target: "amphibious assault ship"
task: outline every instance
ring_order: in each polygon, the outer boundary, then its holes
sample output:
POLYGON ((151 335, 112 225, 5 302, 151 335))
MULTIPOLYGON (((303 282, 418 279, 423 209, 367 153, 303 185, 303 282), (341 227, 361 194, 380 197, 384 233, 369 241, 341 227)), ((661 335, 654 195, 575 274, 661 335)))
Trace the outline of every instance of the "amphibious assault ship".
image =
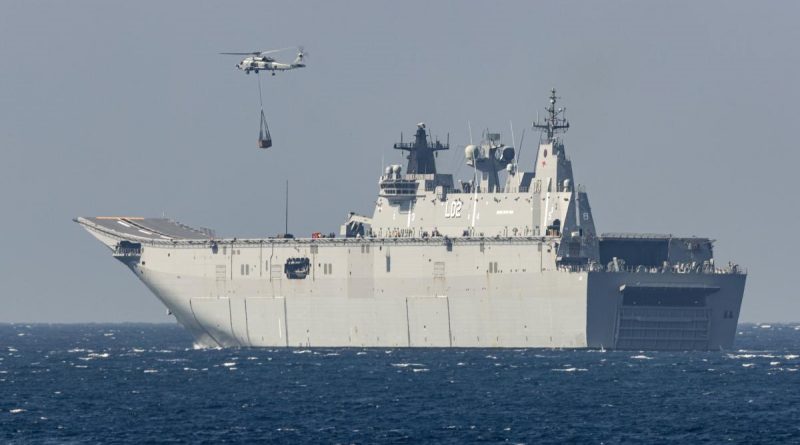
POLYGON ((75 220, 109 248, 160 300, 202 347, 274 346, 295 347, 498 347, 661 349, 702 350, 732 347, 747 275, 733 263, 721 268, 714 260, 712 239, 648 234, 597 235, 587 192, 575 183, 562 135, 570 127, 552 90, 545 120, 533 124, 541 133, 533 171, 522 170, 513 147, 502 143, 499 134, 486 133, 483 142, 465 147, 465 162, 473 170, 473 180, 455 182, 453 175, 436 171, 435 152, 449 149, 449 144, 432 140, 424 124, 418 124, 414 141, 396 143, 393 148, 407 152, 407 166, 389 165, 378 181, 378 196, 372 216, 349 214, 338 236, 314 234, 308 238, 278 237, 258 239, 219 238, 209 229, 195 229, 165 218, 115 217, 80 217, 75 220))

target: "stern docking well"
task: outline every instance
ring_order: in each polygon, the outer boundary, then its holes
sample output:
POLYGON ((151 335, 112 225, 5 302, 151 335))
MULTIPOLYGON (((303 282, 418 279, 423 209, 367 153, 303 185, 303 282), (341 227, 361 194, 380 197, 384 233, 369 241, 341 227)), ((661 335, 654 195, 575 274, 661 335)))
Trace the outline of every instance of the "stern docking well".
POLYGON ((716 265, 713 256, 713 241, 707 238, 649 234, 604 234, 599 241, 600 263, 595 271, 589 274, 589 289, 587 331, 590 346, 635 350, 686 350, 727 349, 732 347, 739 315, 746 277, 745 271, 735 264, 716 265))

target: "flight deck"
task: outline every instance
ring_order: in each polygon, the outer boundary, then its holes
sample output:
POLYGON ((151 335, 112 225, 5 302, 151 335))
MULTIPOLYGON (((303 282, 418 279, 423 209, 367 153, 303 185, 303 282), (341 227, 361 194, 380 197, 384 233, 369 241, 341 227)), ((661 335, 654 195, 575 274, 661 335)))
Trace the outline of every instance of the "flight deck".
POLYGON ((208 240, 214 238, 214 232, 209 229, 198 229, 190 227, 173 220, 166 218, 125 217, 117 216, 100 216, 98 217, 79 217, 75 222, 87 223, 117 234, 125 238, 130 237, 150 241, 193 240, 208 240))

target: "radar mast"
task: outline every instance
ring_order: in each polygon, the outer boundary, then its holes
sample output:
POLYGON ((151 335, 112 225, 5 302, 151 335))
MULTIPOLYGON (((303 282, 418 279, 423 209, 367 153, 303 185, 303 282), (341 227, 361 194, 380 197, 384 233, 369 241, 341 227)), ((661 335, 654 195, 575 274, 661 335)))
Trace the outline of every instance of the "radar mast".
POLYGON ((436 151, 449 149, 449 143, 443 144, 438 141, 429 144, 425 123, 419 123, 415 136, 415 141, 412 143, 403 142, 401 133, 401 142, 394 144, 394 148, 410 152, 407 157, 408 163, 406 170, 407 174, 436 174, 436 168, 434 154, 436 151))
POLYGON ((566 108, 556 108, 557 97, 555 87, 551 91, 549 105, 546 109, 548 114, 546 120, 540 123, 537 117, 537 122, 533 122, 533 127, 541 130, 546 133, 547 137, 546 142, 552 142, 556 134, 560 132, 563 133, 570 127, 569 122, 566 120, 565 115, 566 108))

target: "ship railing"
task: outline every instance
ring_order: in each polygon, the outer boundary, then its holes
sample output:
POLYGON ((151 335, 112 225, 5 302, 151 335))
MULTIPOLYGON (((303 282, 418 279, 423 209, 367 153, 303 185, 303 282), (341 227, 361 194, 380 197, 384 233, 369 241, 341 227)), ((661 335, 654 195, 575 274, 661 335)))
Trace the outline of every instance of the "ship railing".
POLYGON ((384 245, 404 244, 425 245, 440 245, 445 246, 448 242, 454 245, 470 245, 491 242, 501 242, 513 244, 525 244, 534 246, 540 243, 546 243, 550 238, 538 236, 522 236, 490 237, 477 235, 467 236, 458 236, 436 235, 429 233, 429 237, 419 236, 399 236, 395 237, 384 235, 380 236, 308 238, 272 238, 193 240, 143 240, 140 244, 150 246, 168 246, 174 248, 213 248, 215 245, 220 253, 224 247, 252 247, 290 244, 295 245, 357 245, 361 244, 384 245))
POLYGON ((565 186, 562 182, 554 186, 556 192, 569 192, 574 191, 578 193, 585 193, 586 189, 584 185, 579 184, 574 186, 572 185, 565 186))
POLYGON ((610 264, 607 266, 595 263, 591 263, 586 265, 559 265, 558 270, 570 272, 581 272, 585 271, 594 272, 612 272, 629 273, 652 274, 683 274, 726 275, 747 274, 747 269, 732 263, 724 267, 719 267, 707 265, 693 265, 689 263, 682 263, 670 265, 666 267, 616 265, 610 264))
POLYGON ((527 193, 531 190, 529 186, 518 186, 520 187, 512 186, 508 186, 502 191, 505 193, 527 193))
POLYGON ((647 233, 620 233, 608 232, 600 234, 600 238, 610 238, 633 239, 659 239, 657 240, 673 238, 673 234, 647 233))

